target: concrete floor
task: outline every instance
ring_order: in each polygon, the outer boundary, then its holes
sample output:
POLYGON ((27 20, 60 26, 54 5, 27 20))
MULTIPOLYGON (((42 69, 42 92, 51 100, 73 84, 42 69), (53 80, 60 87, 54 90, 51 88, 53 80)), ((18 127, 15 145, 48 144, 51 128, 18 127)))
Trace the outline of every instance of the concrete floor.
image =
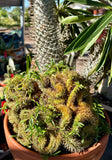
POLYGON ((112 160, 112 135, 110 135, 108 144, 106 149, 101 159, 99 160, 112 160))
MULTIPOLYGON (((112 135, 110 135, 109 138, 108 144, 106 149, 101 159, 99 160, 112 160, 112 135)), ((112 112, 107 112, 110 118, 111 124, 111 128, 112 126, 112 112)))

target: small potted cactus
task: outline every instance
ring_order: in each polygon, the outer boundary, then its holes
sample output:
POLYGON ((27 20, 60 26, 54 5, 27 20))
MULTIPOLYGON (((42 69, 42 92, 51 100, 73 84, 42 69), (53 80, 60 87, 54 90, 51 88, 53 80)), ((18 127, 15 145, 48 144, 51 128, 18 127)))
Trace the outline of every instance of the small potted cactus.
POLYGON ((82 77, 78 75, 75 71, 67 66, 62 62, 57 63, 53 63, 44 73, 33 70, 27 73, 23 73, 19 75, 15 75, 10 81, 5 88, 5 92, 6 102, 4 107, 8 107, 8 112, 5 117, 4 122, 4 126, 6 138, 10 149, 15 160, 42 160, 48 158, 49 160, 64 159, 68 160, 69 159, 80 160, 84 159, 89 160, 96 159, 100 159, 106 147, 108 140, 108 134, 109 126, 107 122, 108 116, 106 120, 103 113, 102 108, 97 105, 92 99, 89 92, 89 82, 82 77), (103 136, 104 141, 105 142, 101 141, 103 136), (15 145, 13 148, 13 143, 15 145))

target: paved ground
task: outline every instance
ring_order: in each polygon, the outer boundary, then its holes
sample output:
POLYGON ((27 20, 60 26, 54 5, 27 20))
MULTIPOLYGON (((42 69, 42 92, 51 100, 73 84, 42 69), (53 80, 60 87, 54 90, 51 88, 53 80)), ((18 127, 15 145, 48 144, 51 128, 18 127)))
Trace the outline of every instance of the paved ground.
MULTIPOLYGON (((101 159, 99 160, 112 160, 112 135, 110 135, 107 147, 101 159)), ((112 112, 107 112, 110 118, 111 124, 111 128, 112 126, 112 112)))

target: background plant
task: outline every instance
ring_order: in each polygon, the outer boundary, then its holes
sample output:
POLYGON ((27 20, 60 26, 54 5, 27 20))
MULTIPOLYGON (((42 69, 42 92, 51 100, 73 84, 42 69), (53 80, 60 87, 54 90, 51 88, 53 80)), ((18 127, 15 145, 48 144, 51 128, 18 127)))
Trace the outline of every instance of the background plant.
MULTIPOLYGON (((96 67, 92 70, 90 74, 91 74, 95 71, 98 71, 103 65, 104 69, 103 74, 101 78, 101 79, 104 77, 109 75, 109 83, 111 82, 112 78, 112 73, 111 60, 112 62, 111 53, 111 27, 112 15, 111 8, 112 10, 111 1, 85 1, 69 0, 69 2, 75 2, 91 6, 95 7, 97 4, 97 7, 104 8, 106 8, 106 12, 98 18, 99 19, 92 24, 92 25, 87 28, 74 40, 72 42, 69 46, 65 51, 66 54, 71 52, 72 51, 76 51, 74 52, 80 51, 80 55, 84 55, 96 41, 100 35, 103 31, 105 29, 108 34, 107 33, 107 37, 100 53, 101 53, 101 58, 100 58, 98 63, 96 67)), ((75 21, 74 22, 75 24, 75 21)))
MULTIPOLYGON (((21 13, 19 12, 21 12, 21 8, 19 7, 14 7, 12 10, 11 7, 1 7, 0 10, 0 17, 1 17, 0 21, 0 25, 6 27, 10 28, 11 27, 16 26, 20 26, 20 17, 21 13)), ((28 26, 29 28, 30 24, 30 14, 27 7, 26 9, 25 7, 25 24, 26 28, 28 26)))

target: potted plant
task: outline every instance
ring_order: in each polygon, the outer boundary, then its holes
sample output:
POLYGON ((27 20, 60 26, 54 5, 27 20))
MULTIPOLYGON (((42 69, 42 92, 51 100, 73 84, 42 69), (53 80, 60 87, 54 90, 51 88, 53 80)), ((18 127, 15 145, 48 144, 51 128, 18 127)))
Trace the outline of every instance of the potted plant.
MULTIPOLYGON (((5 91, 6 102, 4 107, 7 106, 9 110, 8 117, 6 116, 4 121, 4 127, 8 144, 13 155, 15 160, 30 159, 44 159, 40 156, 42 155, 46 158, 51 157, 48 159, 74 159, 78 160, 83 159, 89 160, 96 159, 96 154, 98 159, 100 159, 105 149, 106 145, 108 141, 108 135, 106 135, 109 127, 107 121, 102 117, 103 115, 102 109, 95 103, 93 103, 92 99, 89 93, 89 89, 88 82, 74 71, 66 66, 61 62, 58 64, 52 63, 46 72, 43 73, 32 70, 25 74, 16 75, 7 85, 5 91), (31 151, 22 146, 25 146, 31 149, 31 151), (10 136, 8 135, 14 135, 16 139, 10 136), (12 144, 16 144, 14 148, 12 148, 12 144), (7 130, 5 126, 8 125, 9 129, 7 130), (58 153, 58 157, 53 157, 58 153), (6 120, 10 120, 10 124, 6 120), (100 142, 96 143, 97 139, 100 142), (8 142, 8 137, 10 139, 8 142), (104 139, 107 141, 102 141, 104 139), (37 150, 35 152, 32 150, 37 150), (25 159, 24 154, 26 157, 25 159)), ((39 62, 41 64, 41 68, 49 61, 49 57, 53 58, 54 57, 57 62, 60 59, 64 59, 63 52, 62 43, 60 39, 59 28, 57 18, 54 14, 55 5, 53 0, 49 1, 32 1, 30 2, 34 2, 34 13, 39 13, 39 15, 34 17, 34 30, 36 33, 35 37, 37 38, 36 44, 37 53, 35 57, 39 62), (41 12, 37 12, 38 6, 41 6, 41 12), (39 18, 41 15, 41 19, 46 21, 41 23, 39 18), (49 10, 46 9, 49 3, 49 10), (52 20, 56 22, 55 26, 52 20), (46 36, 49 39, 45 39, 46 36)), ((82 17, 78 16, 79 17, 75 17, 79 23, 82 17)), ((84 19, 89 18, 83 16, 84 19)))
POLYGON ((3 108, 7 107, 9 111, 4 120, 4 128, 7 142, 15 160, 35 159, 42 160, 43 158, 56 159, 74 159, 78 160, 83 159, 89 160, 96 159, 100 159, 106 147, 108 140, 109 126, 107 122, 108 117, 107 115, 105 120, 102 109, 97 104, 93 102, 92 98, 90 95, 88 82, 84 78, 80 76, 72 69, 71 69, 62 62, 56 63, 52 62, 51 64, 45 72, 38 72, 34 70, 30 71, 26 74, 15 75, 9 82, 5 88, 5 94, 6 102, 3 108), (55 154, 59 154, 58 156, 54 157, 55 154))

